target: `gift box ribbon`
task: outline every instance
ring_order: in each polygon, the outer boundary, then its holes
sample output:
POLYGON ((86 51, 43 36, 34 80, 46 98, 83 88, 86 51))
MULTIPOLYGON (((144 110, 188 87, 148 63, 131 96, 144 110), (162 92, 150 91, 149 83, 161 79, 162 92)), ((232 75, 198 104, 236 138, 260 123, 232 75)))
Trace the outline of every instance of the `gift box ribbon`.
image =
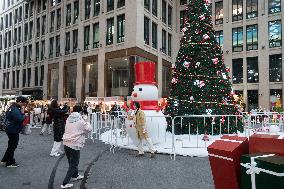
POLYGON ((251 157, 251 163, 241 163, 240 165, 248 169, 246 172, 246 173, 251 175, 251 179, 252 189, 256 189, 256 186, 255 175, 261 173, 259 172, 263 172, 272 175, 280 177, 284 177, 284 173, 279 173, 267 170, 260 168, 257 167, 257 162, 256 164, 255 159, 263 157, 270 157, 276 155, 274 154, 267 154, 269 155, 265 155, 259 156, 251 157))

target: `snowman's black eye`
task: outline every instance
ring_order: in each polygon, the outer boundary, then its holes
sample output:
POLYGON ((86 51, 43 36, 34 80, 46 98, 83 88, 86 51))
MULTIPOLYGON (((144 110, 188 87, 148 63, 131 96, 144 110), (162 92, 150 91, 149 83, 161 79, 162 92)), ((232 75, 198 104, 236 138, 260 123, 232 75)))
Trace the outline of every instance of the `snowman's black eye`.
POLYGON ((142 91, 142 88, 139 88, 139 91, 142 91))

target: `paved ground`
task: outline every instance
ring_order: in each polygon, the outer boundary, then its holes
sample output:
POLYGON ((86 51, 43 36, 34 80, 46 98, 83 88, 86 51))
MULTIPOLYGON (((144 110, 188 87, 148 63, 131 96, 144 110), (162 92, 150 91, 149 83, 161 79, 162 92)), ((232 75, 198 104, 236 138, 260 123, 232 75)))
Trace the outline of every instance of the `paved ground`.
MULTIPOLYGON (((80 174, 86 175, 82 181, 76 183, 74 188, 79 189, 173 189, 214 189, 208 158, 177 157, 175 161, 170 159, 169 155, 157 155, 154 159, 150 159, 148 153, 145 157, 139 158, 135 157, 136 152, 123 149, 116 149, 114 154, 109 151, 109 146, 97 141, 88 141, 85 147, 81 152, 81 157, 79 170, 80 174)), ((33 129, 32 135, 20 135, 20 142, 15 154, 16 161, 20 164, 20 168, 7 168, 0 165, 0 189, 59 189, 68 168, 67 160, 65 156, 55 158, 49 156, 53 140, 52 136, 39 136, 39 129, 33 129)), ((0 132, 0 158, 2 158, 7 145, 7 138, 4 132, 0 132)))

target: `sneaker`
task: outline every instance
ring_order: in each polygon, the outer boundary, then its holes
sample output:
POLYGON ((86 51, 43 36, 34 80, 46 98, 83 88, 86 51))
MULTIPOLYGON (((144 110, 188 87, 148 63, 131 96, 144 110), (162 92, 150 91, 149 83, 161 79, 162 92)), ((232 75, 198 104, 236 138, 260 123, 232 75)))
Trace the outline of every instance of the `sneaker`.
POLYGON ((58 157, 62 154, 58 153, 53 153, 55 154, 50 154, 51 157, 58 157))
POLYGON ((71 181, 74 181, 81 180, 85 177, 81 175, 79 175, 75 178, 71 178, 71 181))
POLYGON ((20 166, 16 163, 14 163, 10 165, 7 165, 7 168, 15 168, 20 166))
POLYGON ((73 184, 64 184, 66 185, 61 185, 61 189, 70 188, 74 187, 73 186, 73 184))
POLYGON ((1 165, 6 165, 6 162, 1 161, 0 164, 1 165))
POLYGON ((137 154, 136 157, 140 157, 144 156, 144 154, 137 154))

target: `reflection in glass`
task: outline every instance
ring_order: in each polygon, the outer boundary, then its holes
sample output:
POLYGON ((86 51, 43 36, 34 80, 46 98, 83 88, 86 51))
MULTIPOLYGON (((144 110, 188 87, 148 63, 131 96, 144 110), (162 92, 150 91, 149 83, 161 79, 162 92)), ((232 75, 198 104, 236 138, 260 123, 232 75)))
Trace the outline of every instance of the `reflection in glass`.
POLYGON ((281 20, 275 20, 277 21, 273 21, 269 22, 269 46, 270 48, 277 47, 281 47, 282 39, 282 31, 281 20))
POLYGON ((223 34, 223 30, 219 30, 221 31, 216 31, 215 34, 215 38, 221 48, 223 48, 224 41, 223 34))
POLYGON ((282 80, 282 54, 276 54, 274 55, 270 55, 269 58, 269 81, 272 82, 281 82, 282 80))
POLYGON ((269 14, 272 14, 276 13, 281 12, 281 0, 268 0, 268 10, 269 14))
POLYGON ((65 95, 64 93, 65 98, 76 98, 76 85, 77 69, 77 65, 75 64, 71 65, 69 65, 65 66, 65 95))
POLYGON ((247 39, 246 43, 247 47, 247 51, 252 50, 257 50, 258 48, 258 25, 250 25, 252 26, 247 26, 247 39))
POLYGON ((248 57, 247 60, 247 82, 250 83, 257 83, 259 82, 259 78, 258 63, 258 57, 248 57))
POLYGON ((241 58, 239 59, 233 59, 232 62, 232 76, 233 76, 232 80, 233 84, 236 84, 243 83, 243 59, 241 58))
POLYGON ((248 95, 248 111, 252 110, 253 109, 257 109, 258 107, 258 90, 249 90, 247 91, 248 95))
POLYGON ((233 0, 232 5, 233 3, 232 7, 233 5, 233 16, 232 21, 238 21, 243 19, 243 0, 233 0))
POLYGON ((246 15, 247 19, 254 18, 258 16, 258 0, 246 0, 246 15))
POLYGON ((270 89, 270 106, 271 110, 277 111, 277 109, 282 107, 282 89, 270 89))
POLYGON ((219 1, 215 3, 215 23, 216 25, 221 24, 223 24, 223 14, 224 16, 223 9, 223 1, 219 1))
POLYGON ((233 40, 233 52, 239 52, 243 51, 243 28, 241 27, 237 28, 233 28, 232 30, 233 40))

